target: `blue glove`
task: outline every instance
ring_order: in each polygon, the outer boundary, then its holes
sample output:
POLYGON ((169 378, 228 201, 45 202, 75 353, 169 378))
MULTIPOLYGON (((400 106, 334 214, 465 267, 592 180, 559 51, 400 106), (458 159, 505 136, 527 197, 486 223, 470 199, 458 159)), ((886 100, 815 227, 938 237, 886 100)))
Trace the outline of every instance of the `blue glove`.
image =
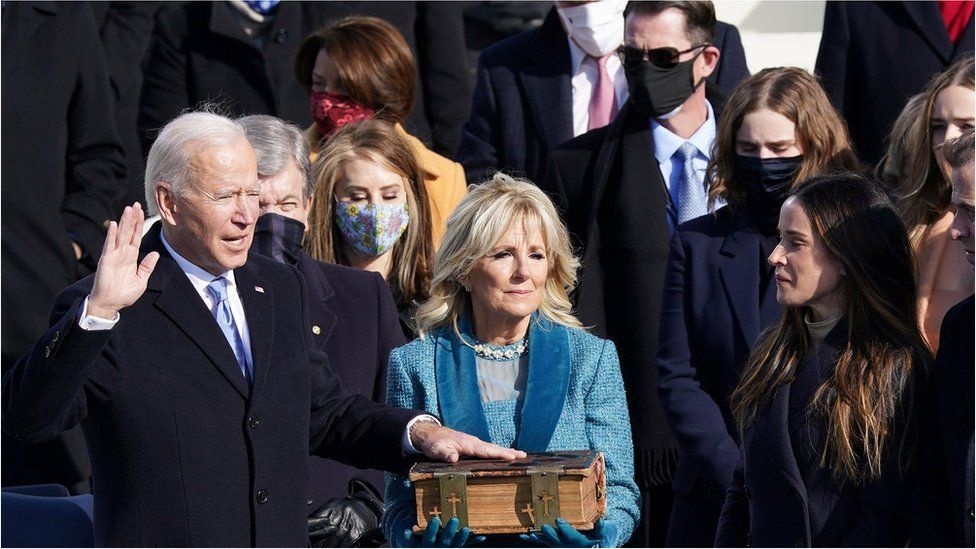
POLYGON ((410 530, 405 530, 402 537, 397 546, 402 547, 445 547, 458 548, 484 541, 486 536, 479 536, 469 539, 471 532, 467 526, 458 530, 459 522, 457 518, 450 518, 442 532, 440 528, 441 521, 439 517, 435 517, 428 524, 422 536, 414 533, 410 530))
POLYGON ((520 540, 537 543, 554 548, 581 548, 611 547, 615 540, 617 532, 616 526, 611 522, 601 519, 597 521, 593 530, 585 534, 575 529, 561 517, 556 519, 556 529, 549 525, 543 525, 541 531, 520 535, 520 540))

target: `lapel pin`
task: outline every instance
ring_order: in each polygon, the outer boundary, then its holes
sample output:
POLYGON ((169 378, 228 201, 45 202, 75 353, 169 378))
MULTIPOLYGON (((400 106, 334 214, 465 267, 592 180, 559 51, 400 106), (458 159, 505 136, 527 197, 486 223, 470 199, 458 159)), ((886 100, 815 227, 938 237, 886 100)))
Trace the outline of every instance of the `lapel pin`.
POLYGON ((312 328, 312 330, 313 334, 318 335, 321 333, 321 329, 318 325, 314 325, 312 328))
POLYGON ((256 292, 263 293, 265 292, 263 288, 264 287, 256 286, 255 285, 254 289, 256 292))

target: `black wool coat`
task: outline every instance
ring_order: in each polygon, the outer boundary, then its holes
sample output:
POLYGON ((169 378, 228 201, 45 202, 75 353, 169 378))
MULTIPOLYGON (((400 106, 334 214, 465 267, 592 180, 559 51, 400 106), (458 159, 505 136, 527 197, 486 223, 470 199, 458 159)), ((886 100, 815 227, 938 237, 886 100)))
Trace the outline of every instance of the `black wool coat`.
POLYGON ((407 466, 401 439, 407 423, 417 413, 383 406, 343 390, 325 355, 315 348, 309 321, 307 287, 296 268, 254 255, 234 273, 249 328, 254 367, 254 384, 249 386, 220 328, 187 277, 162 246, 157 225, 143 240, 143 252, 156 251, 162 254, 142 297, 121 312, 118 324, 110 331, 85 331, 78 326, 79 311, 93 283, 90 276, 59 294, 52 311, 52 326, 3 380, 3 430, 22 441, 43 441, 82 421, 90 444, 94 474, 96 546, 303 546, 307 545, 306 500, 310 453, 366 467, 393 469, 407 466))

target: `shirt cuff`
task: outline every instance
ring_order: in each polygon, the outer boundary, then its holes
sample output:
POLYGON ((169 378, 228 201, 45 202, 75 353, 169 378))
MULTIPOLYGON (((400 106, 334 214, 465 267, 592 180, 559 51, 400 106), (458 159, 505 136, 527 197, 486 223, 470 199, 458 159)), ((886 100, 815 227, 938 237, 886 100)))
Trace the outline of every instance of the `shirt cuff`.
POLYGON ((90 296, 85 298, 82 308, 78 324, 80 328, 86 331, 103 331, 113 329, 120 319, 120 315, 117 311, 114 318, 110 320, 86 314, 90 296))
POLYGON ((415 448, 410 439, 410 431, 414 424, 419 421, 431 422, 438 425, 442 425, 440 421, 434 416, 427 414, 421 414, 411 419, 407 425, 402 438, 402 445, 403 449, 406 454, 421 454, 422 452, 415 448))

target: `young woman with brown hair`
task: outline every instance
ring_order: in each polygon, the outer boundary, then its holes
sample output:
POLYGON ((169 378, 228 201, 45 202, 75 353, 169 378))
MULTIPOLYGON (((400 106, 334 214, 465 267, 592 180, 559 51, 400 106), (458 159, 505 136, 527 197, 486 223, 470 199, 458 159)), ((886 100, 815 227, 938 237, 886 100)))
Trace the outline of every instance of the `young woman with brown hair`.
POLYGON ((931 357, 916 323, 916 292, 910 241, 896 209, 879 186, 853 174, 816 178, 800 187, 783 205, 778 225, 781 240, 767 260, 775 267, 776 299, 785 308, 778 324, 761 336, 731 397, 731 407, 741 438, 741 458, 728 490, 716 538, 716 546, 903 546, 907 535, 904 523, 904 475, 914 447, 915 402, 931 357))
POLYGON ((431 232, 435 249, 441 240, 447 218, 466 192, 466 180, 462 166, 431 151, 417 138, 408 134, 402 125, 415 102, 417 66, 413 54, 401 34, 390 24, 378 17, 354 16, 336 21, 307 37, 300 47, 296 57, 295 70, 297 79, 309 92, 314 123, 306 132, 314 161, 337 130, 347 124, 374 117, 390 122, 408 143, 422 173, 429 203, 431 232))
POLYGON ((949 232, 955 210, 951 205, 951 186, 948 168, 945 164, 942 151, 943 144, 974 125, 974 112, 976 108, 976 93, 974 84, 974 59, 972 54, 958 61, 932 79, 921 93, 910 100, 892 128, 887 152, 877 169, 877 177, 891 189, 904 222, 909 232, 918 263, 918 281, 919 291, 918 320, 924 336, 934 352, 938 349, 941 322, 947 310, 973 292, 974 277, 961 248, 950 243, 949 232))
POLYGON ((322 262, 343 264, 376 272, 388 281, 400 314, 401 323, 409 340, 413 337, 413 313, 417 303, 427 299, 434 254, 431 235, 429 206, 421 172, 406 138, 390 124, 380 120, 368 120, 342 128, 328 141, 314 167, 315 188, 310 213, 305 249, 312 258, 322 262))
POLYGON ((857 170, 844 125, 815 77, 799 68, 768 68, 744 81, 727 101, 720 120, 713 153, 711 199, 727 201, 727 207, 679 226, 673 236, 665 284, 658 355, 659 395, 682 454, 674 481, 675 496, 668 533, 669 546, 711 546, 727 486, 739 456, 738 437, 727 402, 747 355, 760 331, 775 322, 779 313, 771 267, 764 261, 776 244, 776 226, 782 201, 804 178, 830 171, 857 170))

